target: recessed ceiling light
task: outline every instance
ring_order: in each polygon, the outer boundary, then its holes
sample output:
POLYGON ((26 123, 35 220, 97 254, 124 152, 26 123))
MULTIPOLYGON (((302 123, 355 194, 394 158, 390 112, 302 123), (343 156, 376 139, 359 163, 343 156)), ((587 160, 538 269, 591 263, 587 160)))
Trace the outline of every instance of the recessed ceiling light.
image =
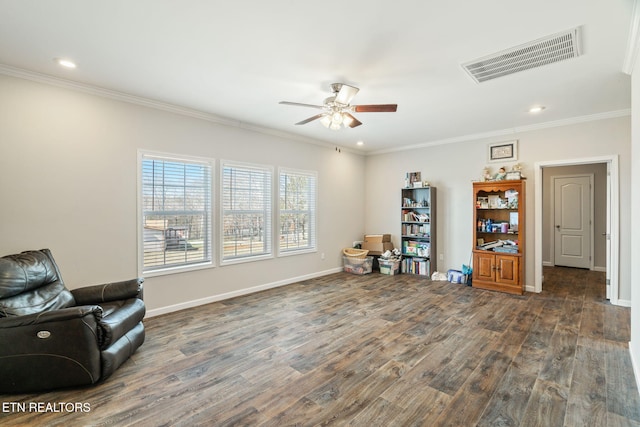
POLYGON ((357 145, 359 146, 363 146, 364 144, 364 142, 362 141, 357 141, 357 145))
POLYGON ((533 106, 535 107, 531 107, 529 110, 530 113, 538 113, 542 111, 547 107, 544 106, 533 106))
POLYGON ((76 68, 76 64, 72 61, 67 59, 59 58, 55 58, 54 61, 61 66, 70 69, 74 69, 76 68))

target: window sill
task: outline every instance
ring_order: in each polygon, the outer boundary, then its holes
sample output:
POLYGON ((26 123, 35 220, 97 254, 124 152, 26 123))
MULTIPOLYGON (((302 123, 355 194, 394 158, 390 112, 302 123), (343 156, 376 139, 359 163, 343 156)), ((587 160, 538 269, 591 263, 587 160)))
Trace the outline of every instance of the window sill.
POLYGON ((303 249, 295 250, 282 251, 278 253, 278 257, 285 257, 299 255, 313 253, 317 253, 317 248, 307 248, 303 249))
POLYGON ((207 263, 202 263, 184 266, 168 267, 166 268, 148 271, 141 274, 144 278, 162 276, 187 272, 205 269, 213 268, 216 266, 211 262, 205 262, 207 263))
POLYGON ((251 256, 234 258, 220 261, 220 265, 222 266, 238 264, 258 261, 270 259, 274 258, 273 254, 267 254, 269 255, 251 256))

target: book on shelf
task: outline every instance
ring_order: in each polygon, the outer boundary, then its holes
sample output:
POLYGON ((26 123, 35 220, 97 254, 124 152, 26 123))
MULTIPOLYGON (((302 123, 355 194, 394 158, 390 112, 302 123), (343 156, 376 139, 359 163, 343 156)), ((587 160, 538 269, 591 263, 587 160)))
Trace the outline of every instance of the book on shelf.
POLYGON ((518 246, 517 241, 509 240, 497 240, 477 245, 477 249, 489 251, 490 250, 497 252, 510 253, 518 253, 518 246))
POLYGON ((414 256, 429 257, 430 255, 430 247, 429 243, 423 241, 419 241, 405 240, 403 243, 403 248, 402 253, 406 255, 414 256))
POLYGON ((482 244, 478 246, 478 249, 485 250, 491 250, 504 244, 504 242, 500 240, 495 240, 497 241, 493 241, 482 244))
POLYGON ((505 244, 505 245, 493 248, 494 253, 495 252, 506 253, 519 253, 518 246, 514 245, 509 245, 505 244))
POLYGON ((401 269, 402 273, 414 274, 421 275, 430 276, 430 260, 425 258, 419 258, 415 257, 413 258, 405 258, 402 260, 401 269))
POLYGON ((408 236, 425 237, 427 238, 430 237, 430 229, 429 225, 415 224, 402 224, 402 235, 408 236))

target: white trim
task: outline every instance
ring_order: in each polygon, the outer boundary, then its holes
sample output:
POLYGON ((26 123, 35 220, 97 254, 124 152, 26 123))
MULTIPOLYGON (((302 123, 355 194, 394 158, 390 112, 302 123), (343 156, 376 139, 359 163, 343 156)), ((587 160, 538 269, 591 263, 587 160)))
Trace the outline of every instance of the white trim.
MULTIPOLYGON (((50 85, 88 94, 116 100, 198 119, 228 126, 235 127, 290 140, 331 148, 337 147, 335 143, 306 137, 299 135, 277 130, 219 116, 210 113, 160 101, 100 87, 73 81, 37 72, 14 67, 0 63, 0 74, 50 85)), ((361 151, 341 146, 341 150, 358 155, 365 155, 361 151)))
POLYGON ((629 32, 622 71, 628 75, 632 74, 637 60, 638 52, 640 49, 640 0, 635 0, 633 3, 633 8, 629 32))
POLYGON ((216 255, 215 240, 213 232, 215 225, 214 209, 215 201, 215 168, 216 164, 215 159, 211 158, 177 154, 141 149, 137 149, 136 178, 136 217, 137 239, 137 263, 138 275, 141 277, 152 277, 179 273, 216 267, 215 260, 216 255), (180 266, 170 266, 166 268, 144 272, 144 230, 142 226, 142 162, 145 155, 154 157, 159 159, 198 163, 210 166, 210 195, 209 218, 210 260, 203 262, 180 266))
POLYGON ((633 370, 637 388, 640 393, 640 366, 636 365, 636 360, 633 353, 632 348, 633 347, 631 342, 628 343, 629 352, 633 369, 633 370))
POLYGON ((541 292, 543 278, 542 265, 542 171, 543 167, 564 166, 597 163, 607 163, 610 174, 610 185, 608 189, 610 206, 610 236, 611 253, 610 266, 611 293, 610 302, 615 305, 622 305, 628 302, 618 300, 619 290, 619 241, 620 237, 619 222, 619 211, 620 207, 619 194, 619 176, 618 155, 537 162, 534 167, 534 211, 534 286, 527 286, 527 291, 536 292, 541 292))
POLYGON ((430 141, 413 145, 403 146, 364 153, 368 156, 371 155, 385 154, 441 145, 472 141, 485 139, 502 138, 506 136, 512 137, 517 133, 540 130, 577 124, 590 122, 600 120, 631 116, 631 109, 624 109, 575 117, 525 126, 466 135, 446 139, 430 141))
MULTIPOLYGON (((226 118, 209 113, 152 99, 76 82, 37 72, 22 69, 4 64, 0 64, 0 74, 51 85, 146 107, 229 126, 253 131, 259 133, 305 143, 332 148, 339 147, 335 143, 307 137, 226 118)), ((423 142, 418 144, 367 152, 340 145, 340 150, 362 156, 366 156, 411 150, 427 147, 484 139, 500 138, 513 135, 518 132, 524 132, 589 122, 599 120, 622 117, 631 115, 631 109, 625 109, 574 117, 531 125, 472 134, 450 138, 423 142)))
POLYGON ((184 273, 192 271, 214 268, 215 264, 213 258, 208 262, 203 262, 190 265, 176 266, 153 270, 146 272, 142 272, 142 270, 139 270, 139 276, 146 278, 156 277, 174 274, 184 273))
POLYGON ((265 284, 239 290, 216 295, 172 305, 146 311, 145 318, 153 317, 164 314, 195 307, 210 303, 250 294, 299 282, 336 273, 343 271, 343 267, 336 267, 336 268, 296 277, 289 278, 265 284))

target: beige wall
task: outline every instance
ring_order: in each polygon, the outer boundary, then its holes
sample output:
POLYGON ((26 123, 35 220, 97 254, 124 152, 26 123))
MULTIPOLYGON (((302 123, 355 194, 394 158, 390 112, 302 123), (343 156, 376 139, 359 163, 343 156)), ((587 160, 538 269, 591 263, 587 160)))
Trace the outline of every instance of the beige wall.
MULTIPOLYGON (((400 229, 399 218, 400 189, 405 173, 411 171, 421 171, 423 179, 429 180, 438 190, 438 256, 443 256, 438 261, 438 270, 445 271, 450 268, 460 269, 461 265, 469 262, 472 245, 472 180, 479 179, 487 162, 487 144, 497 142, 518 139, 519 161, 527 178, 526 218, 529 237, 526 244, 526 265, 525 284, 532 290, 534 286, 534 169, 536 162, 543 162, 615 155, 619 157, 620 199, 620 273, 619 299, 628 304, 631 298, 630 217, 631 174, 630 151, 630 118, 626 116, 523 132, 516 132, 504 138, 481 139, 464 142, 429 146, 408 151, 400 151, 369 156, 366 160, 365 232, 370 233, 390 233, 397 246, 400 229)), ((494 171, 503 164, 491 163, 494 171)), ((508 170, 512 163, 505 163, 508 170)))
POLYGON ((554 265, 553 252, 554 239, 553 206, 553 177, 572 175, 594 175, 594 186, 593 190, 594 198, 593 203, 594 207, 593 214, 594 239, 592 243, 594 255, 594 269, 601 271, 606 271, 606 238, 603 234, 606 230, 607 167, 606 163, 596 163, 583 165, 550 167, 543 168, 543 211, 542 225, 543 229, 542 260, 545 265, 554 265))
POLYGON ((151 278, 145 281, 145 298, 149 311, 158 313, 262 287, 283 284, 295 279, 337 270, 342 266, 341 249, 360 239, 364 231, 361 215, 364 198, 364 158, 347 152, 337 153, 332 147, 298 142, 286 138, 220 124, 58 87, 0 75, 0 255, 47 247, 51 248, 69 288, 130 278, 137 275, 136 169, 138 149, 240 161, 318 171, 318 252, 151 278))

